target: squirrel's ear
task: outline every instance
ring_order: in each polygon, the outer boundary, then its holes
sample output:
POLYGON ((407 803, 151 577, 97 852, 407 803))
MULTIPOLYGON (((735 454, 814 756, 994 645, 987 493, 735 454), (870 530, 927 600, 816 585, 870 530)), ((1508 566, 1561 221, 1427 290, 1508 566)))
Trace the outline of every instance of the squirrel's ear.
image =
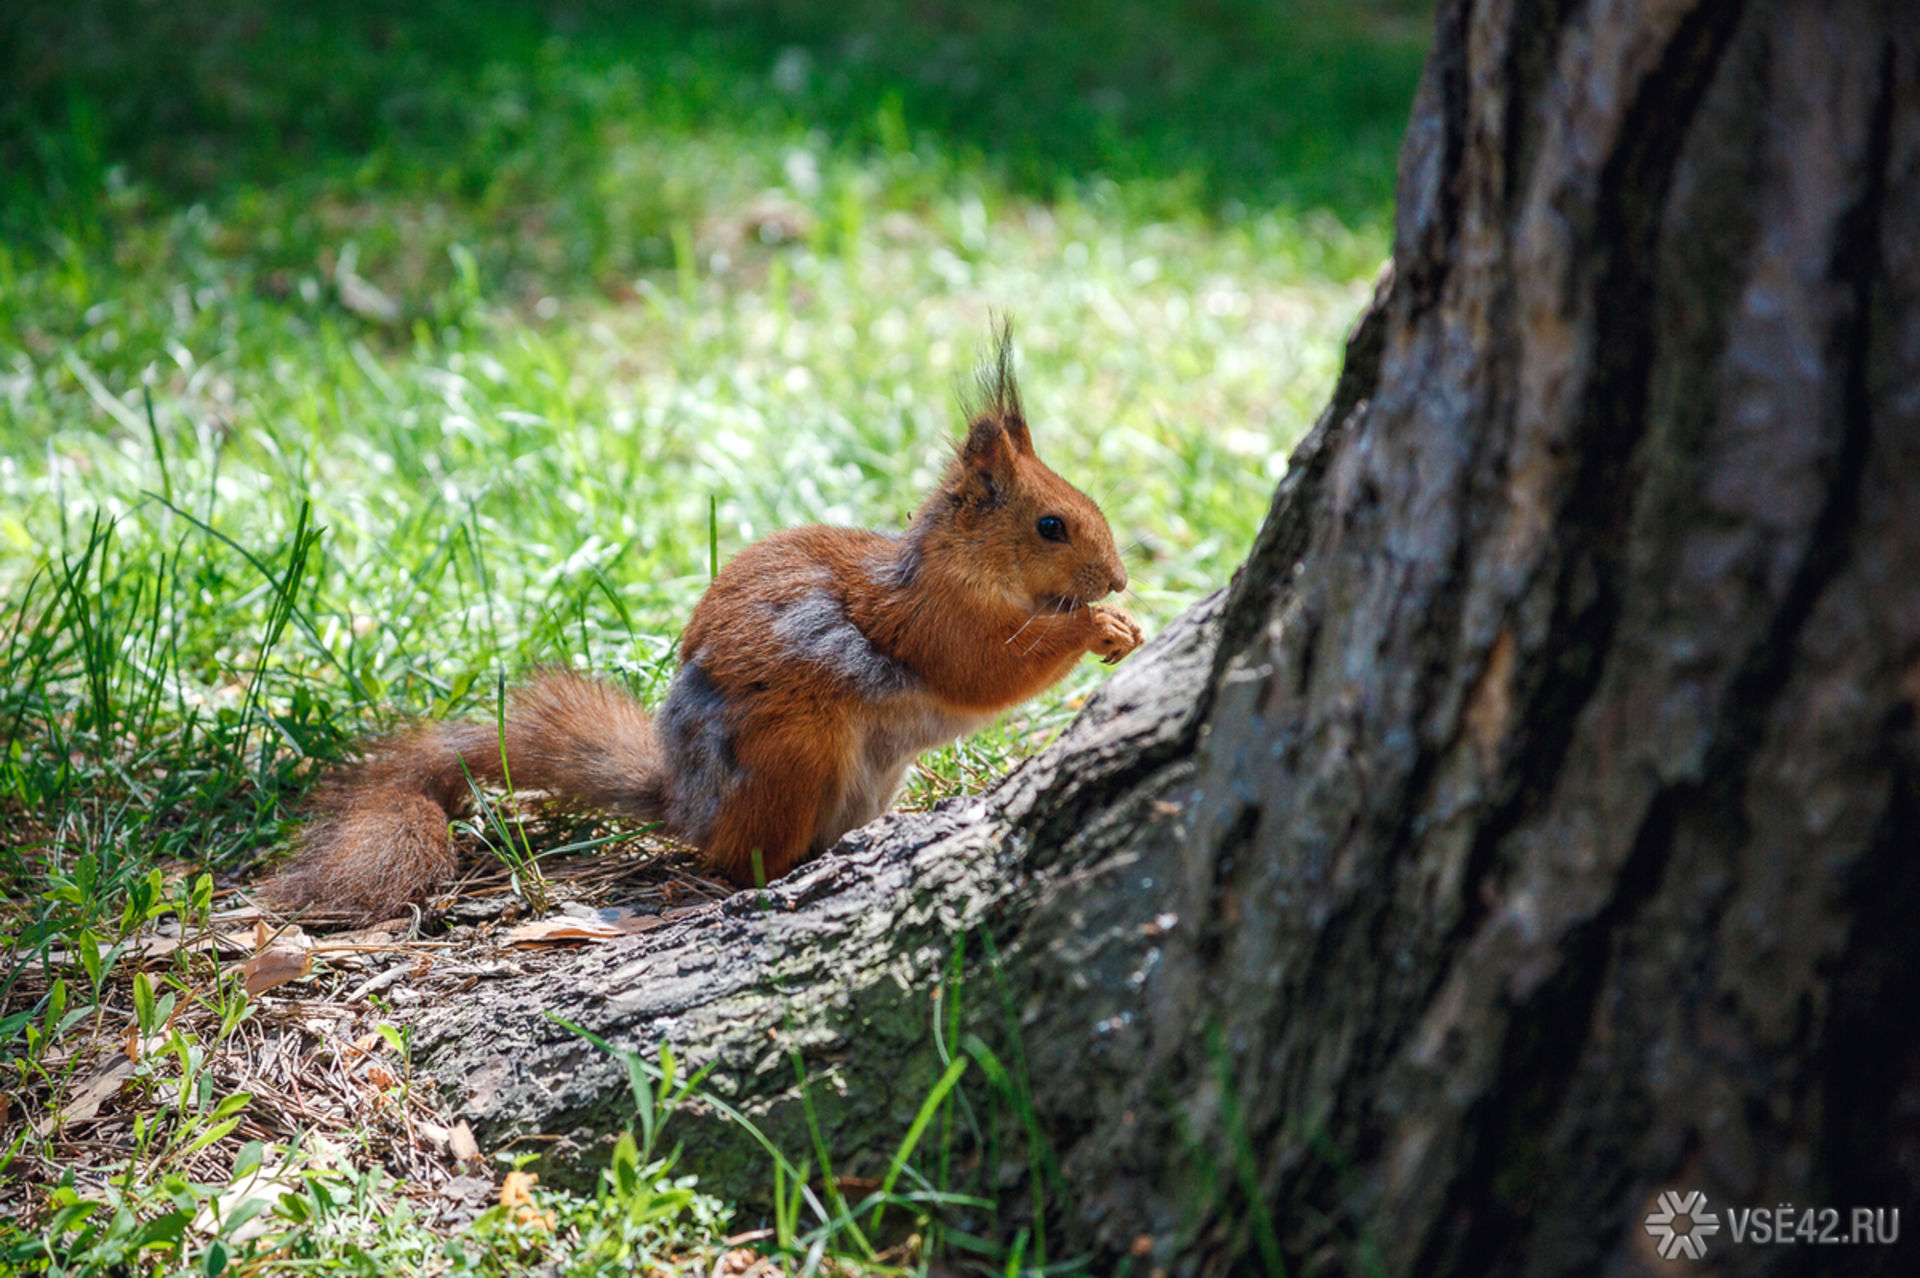
POLYGON ((1012 482, 1016 464, 1016 445, 1000 421, 991 416, 981 416, 974 421, 959 451, 956 480, 963 494, 989 505, 996 504, 1012 482))
POLYGON ((1028 457, 1035 457, 1035 453, 1028 427, 1023 416, 1017 411, 1003 415, 1002 422, 1005 433, 1015 452, 1028 457))

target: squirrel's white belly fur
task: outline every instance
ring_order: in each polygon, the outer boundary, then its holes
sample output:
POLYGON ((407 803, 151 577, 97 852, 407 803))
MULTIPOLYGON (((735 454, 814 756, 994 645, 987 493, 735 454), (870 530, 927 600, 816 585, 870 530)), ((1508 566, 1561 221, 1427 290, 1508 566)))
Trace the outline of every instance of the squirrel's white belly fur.
POLYGON ((858 756, 836 807, 820 831, 819 846, 830 846, 848 831, 861 826, 887 810, 902 784, 906 771, 922 753, 973 732, 992 716, 983 714, 959 713, 946 709, 922 692, 912 691, 898 696, 885 712, 866 723, 863 739, 855 743, 858 756))

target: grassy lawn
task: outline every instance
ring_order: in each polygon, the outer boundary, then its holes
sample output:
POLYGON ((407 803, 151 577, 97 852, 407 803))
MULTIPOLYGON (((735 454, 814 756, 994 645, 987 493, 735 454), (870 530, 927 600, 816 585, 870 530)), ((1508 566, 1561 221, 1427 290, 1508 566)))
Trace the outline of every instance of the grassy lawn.
MULTIPOLYGON (((1386 248, 1394 155, 1426 39, 1421 0, 1071 4, 511 3, 23 3, 0 22, 0 490, 0 1266, 52 1273, 157 1271, 588 1272, 679 1258, 706 1274, 736 1235, 789 1271, 914 1272, 940 1251, 981 1261, 908 1208, 885 1243, 814 1213, 770 1165, 768 1192, 794 1209, 723 1206, 671 1180, 644 1134, 594 1198, 537 1191, 525 1211, 493 1197, 504 1164, 482 1163, 488 1210, 436 1218, 452 1161, 419 1154, 432 1109, 380 998, 362 999, 362 1104, 326 1130, 290 1121, 223 1060, 258 1046, 270 1006, 357 985, 318 962, 312 981, 248 999, 239 963, 185 945, 252 868, 273 859, 314 773, 364 735, 416 714, 487 713, 503 680, 544 662, 619 674, 644 696, 663 689, 676 634, 715 562, 773 529, 814 521, 897 528, 935 478, 959 421, 954 391, 987 347, 992 313, 1011 313, 1040 454, 1105 507, 1134 577, 1130 603, 1151 632, 1232 574, 1295 441, 1329 391, 1342 337, 1386 248), (256 1166, 298 1189, 252 1219, 219 1196, 256 1166)), ((1100 674, 1094 664, 975 740, 928 757, 905 799, 917 805, 990 780, 1057 731, 1100 674)))

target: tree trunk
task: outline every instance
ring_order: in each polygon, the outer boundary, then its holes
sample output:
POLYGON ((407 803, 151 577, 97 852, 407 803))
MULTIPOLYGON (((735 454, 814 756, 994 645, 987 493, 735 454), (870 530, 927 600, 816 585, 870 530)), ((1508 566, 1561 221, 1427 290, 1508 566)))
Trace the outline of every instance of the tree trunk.
MULTIPOLYGON (((666 1039, 796 1151, 810 1147, 790 1056, 798 1054, 828 1147, 886 1156, 939 1071, 930 997, 961 934, 969 944, 963 990, 982 1027, 1013 1008, 1032 1102, 1071 1211, 1053 1226, 1108 1270, 1133 1246, 1170 1271, 1369 1269, 1402 1275, 1626 1272, 1660 1264, 1644 1221, 1662 1190, 1704 1191, 1722 1226, 1706 1249, 1719 1274, 1820 1268, 1909 1272, 1906 1248, 1735 1244, 1730 1210, 1915 1205, 1920 1184, 1920 926, 1920 16, 1892 0, 1445 0, 1403 158, 1394 272, 1355 331, 1334 400, 1297 456, 1247 563, 1233 584, 1125 665, 1068 735, 987 797, 877 823, 776 888, 502 991, 644 1049, 666 1039)), ((563 1154, 624 1123, 618 1068, 547 1022, 488 1002, 433 1015, 426 1036, 485 1137, 564 1132, 563 1154)), ((687 1163, 715 1183, 768 1183, 737 1127, 691 1120, 687 1163)))

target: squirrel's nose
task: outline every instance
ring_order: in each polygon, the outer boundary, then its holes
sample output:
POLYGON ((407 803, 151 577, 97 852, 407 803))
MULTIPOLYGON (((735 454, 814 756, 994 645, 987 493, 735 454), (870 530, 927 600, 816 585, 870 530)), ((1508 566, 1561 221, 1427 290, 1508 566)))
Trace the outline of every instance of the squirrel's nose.
POLYGON ((1110 571, 1108 583, 1110 591, 1117 593, 1122 592, 1128 587, 1128 576, 1124 566, 1117 565, 1110 571))

